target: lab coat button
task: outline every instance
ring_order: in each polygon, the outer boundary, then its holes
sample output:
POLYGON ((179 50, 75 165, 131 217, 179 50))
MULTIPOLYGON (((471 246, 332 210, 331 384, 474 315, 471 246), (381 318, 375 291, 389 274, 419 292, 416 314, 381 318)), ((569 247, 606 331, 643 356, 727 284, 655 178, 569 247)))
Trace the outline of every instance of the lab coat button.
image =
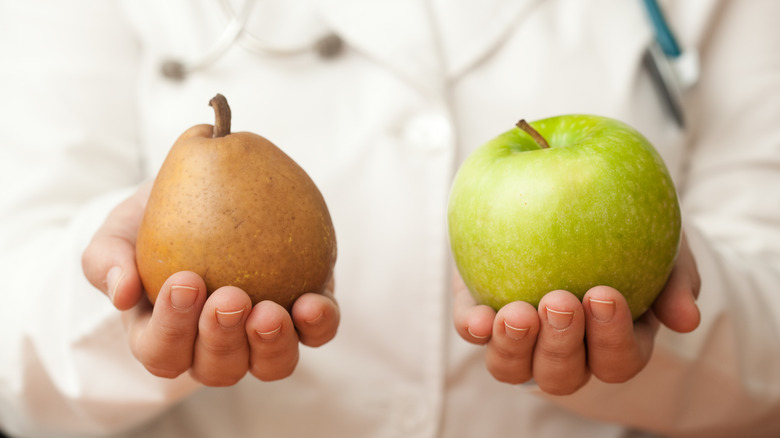
POLYGON ((441 112, 431 112, 420 113, 410 118, 405 127, 403 135, 405 139, 416 146, 417 148, 434 152, 447 148, 451 145, 453 138, 453 131, 452 126, 448 118, 441 112))

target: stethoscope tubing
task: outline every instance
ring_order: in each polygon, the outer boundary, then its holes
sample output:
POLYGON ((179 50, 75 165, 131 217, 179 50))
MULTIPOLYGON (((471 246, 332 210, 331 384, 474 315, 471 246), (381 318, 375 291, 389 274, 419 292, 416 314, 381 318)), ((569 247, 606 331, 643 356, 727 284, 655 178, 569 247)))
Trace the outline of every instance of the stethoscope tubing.
POLYGON ((220 0, 223 9, 229 18, 229 22, 223 31, 205 53, 193 60, 166 59, 162 64, 162 74, 172 80, 182 80, 189 74, 196 71, 204 70, 218 61, 241 36, 241 43, 257 53, 262 53, 273 56, 286 57, 300 55, 305 53, 314 52, 324 59, 334 58, 339 54, 343 46, 343 42, 339 36, 334 33, 327 33, 322 35, 310 42, 296 46, 287 47, 275 46, 255 37, 250 33, 245 31, 247 22, 256 4, 256 0, 245 0, 237 14, 233 10, 226 0, 220 0))
MULTIPOLYGON (((200 57, 190 60, 167 59, 162 62, 162 74, 172 80, 180 81, 193 72, 204 70, 217 62, 240 37, 241 44, 258 53, 281 57, 294 56, 315 51, 322 59, 336 58, 342 50, 343 42, 337 34, 333 33, 324 34, 308 43, 292 47, 275 46, 257 38, 245 31, 247 22, 256 4, 256 0, 244 0, 237 14, 226 0, 220 0, 223 9, 229 18, 228 24, 220 35, 209 48, 200 57)), ((669 25, 657 0, 643 0, 655 37, 644 54, 643 63, 648 70, 660 96, 666 111, 680 128, 684 128, 685 122, 682 101, 683 93, 695 83, 698 77, 697 57, 685 57, 669 25), (683 70, 679 65, 684 57, 687 62, 694 58, 695 63, 686 62, 683 70)))

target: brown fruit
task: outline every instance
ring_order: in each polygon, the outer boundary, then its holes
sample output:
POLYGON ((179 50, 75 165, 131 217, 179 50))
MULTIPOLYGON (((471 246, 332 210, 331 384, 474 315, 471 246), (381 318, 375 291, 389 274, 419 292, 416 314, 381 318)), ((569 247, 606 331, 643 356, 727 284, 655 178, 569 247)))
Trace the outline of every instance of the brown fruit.
POLYGON ((230 133, 230 110, 224 97, 219 94, 209 102, 215 108, 216 125, 197 125, 184 132, 171 148, 155 180, 136 241, 136 260, 140 276, 149 299, 154 303, 163 284, 170 275, 185 270, 196 272, 204 279, 209 294, 220 287, 228 285, 239 287, 248 293, 254 304, 263 300, 272 300, 289 309, 299 296, 308 292, 322 293, 331 277, 336 258, 335 233, 327 206, 319 190, 304 170, 281 150, 265 138, 249 132, 230 133))

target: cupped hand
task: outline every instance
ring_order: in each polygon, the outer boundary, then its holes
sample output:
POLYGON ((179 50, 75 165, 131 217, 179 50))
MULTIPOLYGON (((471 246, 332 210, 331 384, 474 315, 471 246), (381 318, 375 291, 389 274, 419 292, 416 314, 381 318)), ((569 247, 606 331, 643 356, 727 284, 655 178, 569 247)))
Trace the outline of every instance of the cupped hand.
POLYGON ((606 286, 598 286, 589 290, 581 301, 573 294, 560 290, 550 292, 543 297, 537 308, 528 303, 519 301, 507 304, 497 312, 488 306, 476 304, 460 277, 456 276, 454 288, 454 322, 457 331, 462 338, 471 343, 486 346, 486 366, 493 377, 502 382, 516 384, 534 380, 542 391, 555 395, 571 394, 586 384, 591 375, 605 382, 618 383, 627 381, 640 372, 649 361, 653 348, 655 335, 661 322, 674 331, 683 333, 693 331, 699 325, 700 315, 695 300, 699 294, 700 282, 694 259, 684 237, 679 255, 672 273, 665 287, 650 310, 633 322, 626 299, 618 291, 606 286))
POLYGON ((253 306, 248 295, 238 287, 226 286, 207 296, 205 283, 197 273, 184 271, 174 274, 164 284, 154 306, 146 299, 135 265, 135 239, 151 186, 149 182, 115 208, 95 235, 82 256, 82 264, 85 275, 94 286, 106 294, 117 309, 122 310, 130 348, 136 358, 154 375, 170 379, 188 371, 197 381, 209 386, 228 386, 236 383, 249 372, 257 378, 265 381, 285 378, 293 372, 298 362, 299 344, 315 347, 325 344, 335 336, 340 318, 332 280, 322 294, 307 293, 296 300, 290 312, 274 302, 264 301, 253 306))

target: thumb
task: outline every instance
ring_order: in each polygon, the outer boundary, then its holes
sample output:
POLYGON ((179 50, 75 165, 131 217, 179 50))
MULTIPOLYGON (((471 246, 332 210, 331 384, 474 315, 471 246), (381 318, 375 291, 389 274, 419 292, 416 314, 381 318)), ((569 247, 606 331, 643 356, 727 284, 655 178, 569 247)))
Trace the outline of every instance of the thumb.
POLYGON ((682 333, 693 331, 699 325, 701 317, 700 311, 696 303, 700 288, 701 282, 695 260, 684 234, 679 254, 675 265, 664 289, 653 305, 653 311, 661 322, 672 330, 682 333))
POLYGON ((142 296, 143 290, 136 266, 135 257, 135 241, 151 186, 149 182, 142 186, 130 197, 115 207, 95 234, 82 255, 82 269, 89 282, 98 289, 105 293, 118 309, 125 310, 134 306, 142 296))

